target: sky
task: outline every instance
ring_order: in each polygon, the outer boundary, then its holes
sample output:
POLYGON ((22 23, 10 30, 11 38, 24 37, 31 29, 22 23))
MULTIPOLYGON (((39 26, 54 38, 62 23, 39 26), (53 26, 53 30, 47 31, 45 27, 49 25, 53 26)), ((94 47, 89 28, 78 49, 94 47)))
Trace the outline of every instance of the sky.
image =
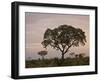
MULTIPOLYGON (((89 56, 89 15, 85 15, 71 14, 59 14, 51 13, 53 14, 49 13, 43 13, 29 12, 25 12, 25 56, 26 60, 33 59, 37 59, 41 58, 38 54, 39 51, 44 50, 45 50, 41 44, 41 43, 43 40, 43 36, 47 28, 53 29, 58 27, 60 25, 67 24, 65 25, 70 25, 76 28, 80 28, 85 32, 87 43, 86 42, 85 46, 81 46, 81 45, 78 47, 72 47, 66 55, 65 53, 65 57, 68 57, 68 54, 72 52, 76 53, 74 54, 84 53, 89 56)), ((60 58, 61 56, 61 52, 54 49, 49 46, 46 50, 48 51, 48 54, 44 57, 47 58, 53 58, 57 57, 60 58)))

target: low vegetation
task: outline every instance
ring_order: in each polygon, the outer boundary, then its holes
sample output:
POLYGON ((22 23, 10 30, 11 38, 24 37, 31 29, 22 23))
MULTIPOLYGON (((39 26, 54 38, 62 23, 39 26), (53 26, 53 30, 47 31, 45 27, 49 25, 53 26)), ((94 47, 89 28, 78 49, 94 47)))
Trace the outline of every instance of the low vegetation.
POLYGON ((47 59, 41 60, 43 59, 33 60, 27 60, 26 63, 26 68, 30 68, 41 67, 52 67, 65 66, 74 66, 85 65, 89 65, 89 57, 84 57, 76 55, 77 56, 73 58, 69 57, 65 58, 63 62, 62 61, 62 60, 58 58, 47 59))

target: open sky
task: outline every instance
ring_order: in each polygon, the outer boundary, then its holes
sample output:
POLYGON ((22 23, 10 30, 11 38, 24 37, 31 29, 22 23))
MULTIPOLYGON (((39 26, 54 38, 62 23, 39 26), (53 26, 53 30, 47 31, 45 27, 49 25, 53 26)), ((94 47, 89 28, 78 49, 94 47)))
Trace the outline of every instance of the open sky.
MULTIPOLYGON (((82 53, 86 53, 84 54, 89 55, 89 15, 83 15, 67 14, 55 14, 51 13, 53 14, 47 13, 39 13, 29 12, 25 12, 25 57, 27 60, 30 59, 37 59, 41 57, 38 54, 39 51, 44 50, 45 50, 41 44, 41 43, 43 40, 43 36, 46 29, 49 28, 53 29, 59 26, 60 25, 66 24, 67 25, 71 25, 77 28, 81 28, 85 33, 87 41, 88 42, 84 45, 86 46, 81 46, 81 45, 78 47, 71 48, 68 53, 73 52, 75 52, 77 54, 82 53)), ((60 52, 61 54, 61 52, 51 48, 52 47, 48 47, 47 49, 48 53, 46 56, 46 58, 62 57, 61 56, 60 52)), ((69 55, 67 54, 64 56, 66 57, 69 55)))

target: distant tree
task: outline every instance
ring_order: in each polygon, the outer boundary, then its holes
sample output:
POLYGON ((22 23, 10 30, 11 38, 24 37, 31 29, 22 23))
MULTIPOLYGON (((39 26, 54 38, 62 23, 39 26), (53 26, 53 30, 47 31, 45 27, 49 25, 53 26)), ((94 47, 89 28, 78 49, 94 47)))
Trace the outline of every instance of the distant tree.
POLYGON ((76 53, 72 52, 68 54, 73 58, 75 55, 75 54, 76 53))
POLYGON ((32 58, 30 57, 28 57, 28 60, 32 60, 32 58))
POLYGON ((73 27, 74 26, 66 25, 61 25, 58 27, 53 29, 49 29, 49 28, 45 31, 43 40, 42 45, 46 48, 48 46, 50 46, 54 48, 55 49, 60 51, 62 56, 61 57, 62 60, 64 60, 64 56, 69 50, 73 45, 73 47, 76 46, 76 47, 80 45, 78 44, 85 45, 86 39, 85 33, 82 29, 73 27))
POLYGON ((80 53, 79 56, 80 60, 81 59, 85 56, 85 53, 80 53))
POLYGON ((80 57, 79 56, 77 53, 75 56, 76 59, 80 57))
POLYGON ((47 55, 47 51, 40 51, 39 53, 38 51, 38 56, 39 54, 42 58, 42 60, 44 60, 44 56, 47 55))

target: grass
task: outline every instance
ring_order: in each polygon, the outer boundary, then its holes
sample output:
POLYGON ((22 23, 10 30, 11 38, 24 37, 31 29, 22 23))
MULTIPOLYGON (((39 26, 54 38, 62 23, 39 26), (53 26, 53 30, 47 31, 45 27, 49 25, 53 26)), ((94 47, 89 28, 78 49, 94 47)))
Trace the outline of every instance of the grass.
POLYGON ((83 57, 81 58, 65 58, 63 62, 62 61, 61 59, 57 58, 48 59, 40 60, 42 59, 34 60, 27 60, 24 62, 26 62, 25 66, 26 68, 30 68, 43 67, 52 67, 65 66, 76 66, 85 65, 89 65, 89 57, 83 57))

